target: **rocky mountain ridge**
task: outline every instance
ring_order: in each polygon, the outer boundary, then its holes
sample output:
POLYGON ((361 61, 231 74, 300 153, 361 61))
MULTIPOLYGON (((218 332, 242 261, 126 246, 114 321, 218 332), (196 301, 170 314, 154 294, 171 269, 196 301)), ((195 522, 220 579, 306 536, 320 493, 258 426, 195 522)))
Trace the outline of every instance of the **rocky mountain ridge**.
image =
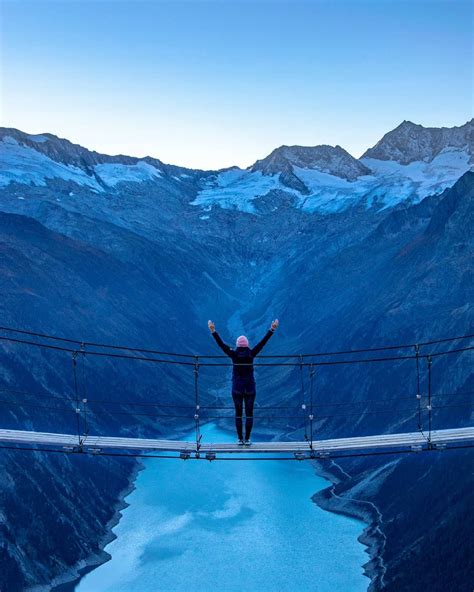
POLYGON ((171 191, 184 189, 194 199, 193 203, 204 210, 219 207, 262 213, 267 209, 260 204, 279 193, 286 193, 286 202, 296 207, 327 213, 340 211, 361 203, 368 207, 394 207, 405 201, 418 201, 427 195, 440 192, 454 183, 463 173, 473 167, 473 120, 457 128, 428 128, 405 122, 387 134, 358 161, 339 146, 282 146, 244 171, 236 167, 218 171, 201 171, 170 165, 151 157, 110 156, 91 151, 50 134, 32 135, 9 128, 0 129, 0 187, 13 183, 42 185, 57 181, 76 184, 96 192, 116 191, 118 185, 134 183, 152 183, 161 187, 169 186, 171 191))
POLYGON ((408 121, 403 122, 393 130, 384 135, 382 139, 372 148, 368 149, 361 157, 362 163, 366 158, 396 161, 402 164, 407 165, 415 161, 430 162, 444 151, 464 151, 470 155, 470 163, 473 163, 474 145, 474 118, 459 127, 426 128, 408 121))

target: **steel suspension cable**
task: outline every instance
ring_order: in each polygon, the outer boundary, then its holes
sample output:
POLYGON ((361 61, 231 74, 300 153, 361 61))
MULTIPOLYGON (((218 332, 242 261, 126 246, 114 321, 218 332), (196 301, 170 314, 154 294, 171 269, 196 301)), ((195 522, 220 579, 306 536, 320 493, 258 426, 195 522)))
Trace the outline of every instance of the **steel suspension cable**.
MULTIPOLYGON (((141 417, 147 417, 167 419, 190 419, 190 415, 184 415, 149 413, 117 411, 94 411, 90 409, 88 412, 94 416, 114 416, 141 417)), ((406 408, 390 409, 367 410, 362 413, 350 413, 318 414, 318 418, 322 419, 333 418, 361 417, 361 415, 379 415, 399 413, 408 413, 413 415, 413 410, 411 406, 406 408)), ((57 411, 65 413, 70 413, 71 409, 66 407, 48 406, 35 403, 27 403, 16 401, 12 401, 0 400, 0 404, 18 407, 27 407, 51 411, 57 411)), ((473 408, 473 402, 432 406, 432 412, 450 408, 473 408)), ((286 420, 291 419, 301 419, 301 415, 262 415, 259 419, 277 420, 278 419, 286 420)), ((231 420, 235 418, 231 415, 210 415, 199 418, 207 421, 208 420, 220 419, 223 420, 231 420)))
MULTIPOLYGON (((98 457, 98 456, 113 457, 136 458, 172 459, 177 460, 184 458, 191 460, 209 460, 199 455, 182 457, 178 455, 131 452, 112 452, 83 449, 71 450, 63 448, 44 448, 20 445, 0 445, 0 449, 21 452, 30 452, 28 451, 73 455, 79 453, 86 455, 98 457)), ((346 458, 356 458, 382 456, 404 454, 414 454, 413 450, 403 450, 391 450, 360 452, 342 454, 320 455, 311 455, 303 458, 294 456, 289 457, 282 454, 278 456, 267 456, 262 453, 262 457, 256 456, 228 456, 216 457, 211 460, 219 461, 273 461, 277 460, 284 461, 294 461, 311 460, 316 459, 320 461, 327 460, 329 461, 346 458)), ((474 444, 462 444, 445 447, 442 452, 469 449, 474 448, 474 444)), ((424 448, 419 452, 440 452, 435 446, 431 448, 424 448)))
MULTIPOLYGON (((165 403, 139 402, 133 402, 125 400, 97 399, 88 398, 88 404, 113 405, 118 405, 124 407, 147 407, 168 409, 194 409, 194 405, 190 404, 184 405, 169 404, 165 403)), ((319 407, 342 407, 358 405, 364 405, 372 403, 382 404, 395 403, 401 401, 413 401, 413 396, 417 397, 417 393, 413 393, 415 395, 372 399, 350 400, 326 403, 324 402, 319 402, 319 407)), ((67 397, 55 395, 49 395, 42 393, 35 393, 28 391, 0 386, 0 392, 10 393, 16 395, 21 395, 64 402, 70 401, 67 397)), ((432 398, 468 396, 474 394, 474 391, 459 391, 457 392, 444 392, 432 394, 432 398)), ((300 409, 300 405, 292 405, 280 406, 266 405, 260 406, 256 405, 257 410, 296 410, 300 409)), ((234 406, 224 405, 204 405, 200 404, 200 410, 234 410, 234 406)))
MULTIPOLYGON (((115 354, 107 352, 88 351, 88 355, 110 358, 135 360, 163 364, 194 366, 193 362, 180 361, 176 360, 166 360, 158 358, 152 358, 141 356, 132 356, 124 354, 115 354)), ((360 359, 356 360, 342 360, 322 361, 318 362, 318 366, 349 365, 371 363, 410 360, 408 359, 416 359, 416 355, 406 355, 402 356, 396 356, 360 359)), ((43 348, 72 353, 77 350, 68 348, 13 338, 0 336, 0 340, 5 341, 9 341, 43 348)), ((240 364, 244 366, 279 367, 291 367, 298 366, 300 362, 278 362, 274 363, 240 364)), ((431 353, 431 357, 436 357, 460 353, 474 350, 474 346, 463 347, 452 350, 446 350, 441 352, 431 353)), ((200 366, 217 367, 231 367, 233 363, 200 363, 200 366)), ((303 366, 310 366, 311 362, 304 362, 303 366)))
MULTIPOLYGON (((86 341, 79 339, 73 339, 37 332, 30 331, 8 327, 0 326, 0 331, 10 332, 78 345, 83 344, 84 346, 145 353, 175 357, 195 358, 197 354, 165 351, 122 345, 117 345, 86 341)), ((276 358, 307 357, 330 356, 381 351, 408 349, 412 349, 417 345, 420 347, 461 340, 474 338, 474 333, 464 335, 433 340, 415 343, 408 343, 393 345, 388 345, 348 350, 341 350, 303 354, 260 355, 261 358, 276 358)), ((211 359, 224 358, 227 356, 217 355, 199 355, 199 359, 211 359)))

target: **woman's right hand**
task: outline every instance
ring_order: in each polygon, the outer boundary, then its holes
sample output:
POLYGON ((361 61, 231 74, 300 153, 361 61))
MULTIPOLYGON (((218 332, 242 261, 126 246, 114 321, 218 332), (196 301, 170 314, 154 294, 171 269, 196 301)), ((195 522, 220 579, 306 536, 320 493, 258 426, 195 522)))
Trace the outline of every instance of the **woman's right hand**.
POLYGON ((215 331, 215 325, 210 319, 208 322, 208 326, 211 333, 214 333, 215 331))
POLYGON ((270 330, 273 331, 274 331, 278 328, 279 324, 279 320, 277 319, 276 319, 272 321, 270 330))

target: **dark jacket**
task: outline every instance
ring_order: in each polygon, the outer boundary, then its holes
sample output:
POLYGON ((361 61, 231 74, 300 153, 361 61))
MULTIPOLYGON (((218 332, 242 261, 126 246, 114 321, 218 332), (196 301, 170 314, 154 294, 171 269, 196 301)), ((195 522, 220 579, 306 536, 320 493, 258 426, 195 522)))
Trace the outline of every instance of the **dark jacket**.
POLYGON ((253 364, 253 360, 260 352, 273 334, 273 331, 269 330, 260 342, 254 348, 242 347, 238 347, 234 350, 224 343, 219 335, 216 331, 212 334, 220 348, 232 359, 233 363, 232 390, 239 392, 255 392, 255 384, 253 364))

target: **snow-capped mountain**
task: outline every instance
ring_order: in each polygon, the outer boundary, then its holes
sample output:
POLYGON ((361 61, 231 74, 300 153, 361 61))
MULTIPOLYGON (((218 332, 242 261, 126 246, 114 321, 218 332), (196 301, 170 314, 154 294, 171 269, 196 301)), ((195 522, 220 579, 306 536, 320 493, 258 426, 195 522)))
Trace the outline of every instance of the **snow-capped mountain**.
POLYGON ((473 163, 474 143, 474 119, 461 126, 450 128, 426 128, 408 121, 402 122, 398 127, 384 135, 382 139, 372 148, 368 149, 360 159, 363 163, 370 159, 389 161, 395 161, 406 166, 413 162, 431 162, 442 153, 453 152, 467 153, 470 157, 469 162, 473 163))
POLYGON ((267 176, 278 175, 281 182, 286 186, 306 194, 311 193, 309 189, 301 178, 296 174, 295 169, 310 169, 331 175, 349 181, 354 181, 361 176, 370 174, 370 170, 339 146, 334 147, 326 145, 312 147, 294 146, 282 146, 274 150, 269 156, 256 162, 250 169, 253 173, 258 171, 267 176))
POLYGON ((141 158, 122 155, 111 156, 98 153, 51 134, 32 135, 12 128, 0 128, 0 187, 15 183, 42 186, 55 179, 74 183, 97 192, 104 192, 120 183, 137 183, 157 180, 161 177, 169 178, 173 180, 184 180, 189 177, 188 169, 172 165, 165 164, 159 160, 148 156, 141 158))
POLYGON ((474 150, 472 136, 474 119, 459 128, 426 128, 406 121, 387 134, 358 161, 340 146, 281 146, 246 170, 235 167, 219 171, 200 171, 167 164, 152 157, 109 156, 97 153, 50 134, 30 135, 18 130, 4 128, 0 130, 0 187, 66 185, 74 192, 74 187, 97 194, 115 192, 127 184, 146 183, 150 191, 157 189, 187 200, 195 206, 202 219, 210 219, 215 208, 234 209, 249 213, 263 213, 291 205, 308 212, 333 213, 355 206, 370 208, 391 208, 403 202, 416 203, 427 195, 440 193, 455 183, 472 166, 474 150))

